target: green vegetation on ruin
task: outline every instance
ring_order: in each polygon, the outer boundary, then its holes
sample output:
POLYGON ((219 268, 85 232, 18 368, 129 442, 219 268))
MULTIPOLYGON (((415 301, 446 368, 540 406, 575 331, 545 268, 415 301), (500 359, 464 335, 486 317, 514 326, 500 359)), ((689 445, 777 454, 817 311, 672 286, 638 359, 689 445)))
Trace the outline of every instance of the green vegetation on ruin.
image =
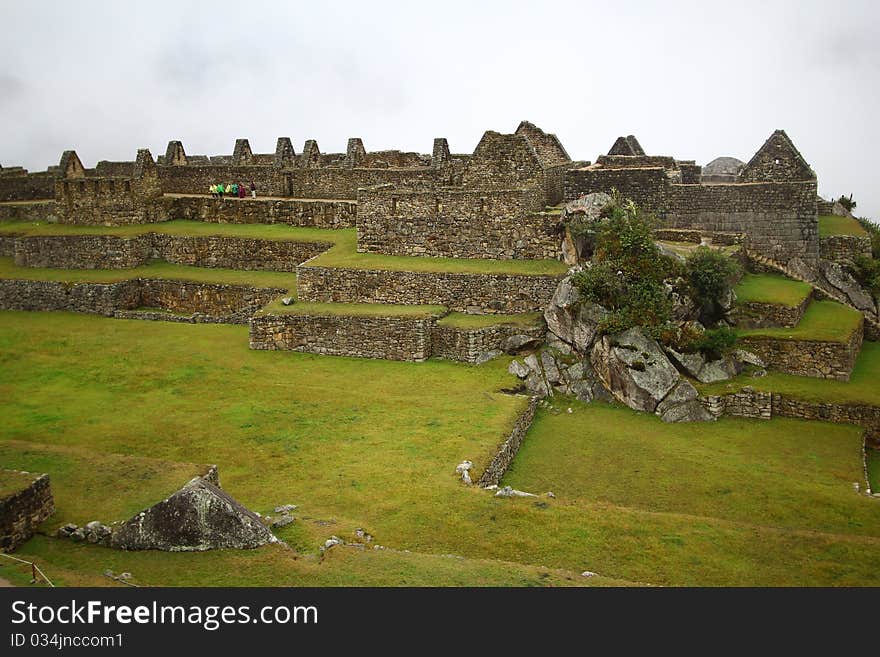
POLYGON ((166 222, 117 226, 90 226, 42 222, 0 221, 0 235, 9 234, 34 236, 107 235, 122 237, 131 237, 151 233, 158 233, 170 235, 200 237, 215 236, 303 242, 335 243, 340 238, 343 231, 337 230, 290 226, 286 224, 232 224, 195 221, 176 220, 166 222))
POLYGON ((762 328, 738 330, 737 334, 741 337, 765 337, 783 340, 792 340, 846 343, 862 322, 862 316, 860 312, 834 301, 813 301, 807 308, 802 319, 797 326, 790 328, 762 328))
POLYGON ((876 449, 866 449, 866 461, 868 481, 871 489, 873 493, 880 493, 880 450, 876 449))
MULTIPOLYGON (((41 474, 39 473, 31 474, 15 471, 16 469, 12 461, 6 459, 0 458, 2 465, 0 469, 0 499, 3 499, 29 486, 35 478, 35 474, 41 474)), ((3 444, 0 442, 0 455, 2 455, 3 444)))
POLYGON ((797 307, 812 293, 812 287, 807 283, 790 279, 780 275, 770 274, 745 274, 734 289, 739 303, 758 303, 797 307))
POLYGON ((453 311, 438 321, 438 325, 464 329, 476 329, 500 325, 513 325, 525 327, 533 327, 539 323, 542 316, 540 313, 504 314, 469 314, 453 311))
POLYGON ((524 491, 552 490, 559 499, 589 500, 657 512, 684 514, 700 518, 711 517, 771 527, 880 537, 880 505, 854 493, 852 483, 864 484, 861 459, 862 431, 859 427, 782 418, 765 421, 724 418, 712 424, 699 423, 667 424, 648 414, 637 414, 624 407, 598 404, 572 406, 573 413, 565 412, 566 404, 556 402, 557 412, 541 409, 521 449, 503 482, 524 491))
POLYGON ((820 237, 825 237, 839 235, 844 235, 864 237, 868 236, 867 232, 858 221, 850 217, 833 215, 823 215, 818 217, 819 231, 820 237))
POLYGON ((335 246, 307 263, 311 266, 359 269, 439 273, 494 274, 525 275, 559 275, 567 272, 567 266, 562 262, 554 260, 503 260, 406 256, 397 256, 357 252, 356 229, 333 231, 339 234, 335 246))
POLYGON ((336 303, 298 302, 285 306, 279 298, 258 311, 257 315, 304 315, 327 316, 358 316, 422 318, 441 315, 447 311, 447 307, 434 305, 409 305, 370 303, 336 303))
MULTIPOLYGON (((555 491, 557 498, 497 499, 490 492, 462 485, 453 469, 464 458, 472 459, 477 477, 526 405, 526 399, 498 393, 517 381, 505 371, 510 359, 500 358, 478 367, 443 360, 409 363, 247 349, 247 327, 116 320, 75 313, 33 313, 0 311, 0 442, 17 455, 16 467, 50 472, 60 517, 81 524, 95 519, 111 521, 136 505, 126 489, 117 487, 117 457, 132 458, 129 478, 137 481, 143 463, 181 463, 180 486, 188 479, 190 464, 217 463, 223 488, 251 509, 269 514, 277 504, 298 503, 296 522, 276 532, 300 557, 276 545, 257 550, 183 554, 117 551, 40 535, 18 549, 17 556, 35 561, 62 584, 113 584, 100 574, 106 569, 132 572, 137 584, 366 585, 395 584, 582 584, 575 574, 587 569, 619 581, 667 585, 879 585, 876 557, 880 544, 880 504, 852 493, 852 482, 860 481, 861 445, 857 430, 803 422, 726 420, 710 424, 672 426, 623 408, 556 400, 557 412, 542 410, 523 447, 522 458, 536 460, 536 450, 560 443, 541 475, 518 458, 507 480, 535 493, 555 491), (363 528, 390 550, 334 548, 320 562, 317 549, 331 534, 353 541, 355 528, 363 528), (71 453, 89 453, 110 472, 106 486, 95 469, 69 467, 71 453), (604 462, 602 436, 614 434, 618 449, 604 462)), ((143 496, 157 502, 168 488, 156 475, 143 480, 143 496)), ((5 567, 0 567, 0 576, 22 582, 5 567)))
POLYGON ((199 267, 173 264, 159 260, 154 261, 147 265, 134 268, 109 270, 36 268, 16 266, 12 257, 0 257, 0 279, 12 279, 50 281, 73 283, 89 282, 108 283, 140 278, 149 279, 165 279, 218 284, 245 285, 255 287, 288 289, 292 295, 296 285, 296 274, 292 272, 250 271, 199 267))
POLYGON ((695 384, 703 395, 720 395, 739 391, 744 386, 751 386, 762 392, 776 392, 808 401, 819 402, 880 405, 880 343, 867 341, 863 344, 849 382, 845 382, 802 376, 798 376, 772 371, 761 377, 753 377, 748 374, 744 374, 731 380, 710 384, 695 384))

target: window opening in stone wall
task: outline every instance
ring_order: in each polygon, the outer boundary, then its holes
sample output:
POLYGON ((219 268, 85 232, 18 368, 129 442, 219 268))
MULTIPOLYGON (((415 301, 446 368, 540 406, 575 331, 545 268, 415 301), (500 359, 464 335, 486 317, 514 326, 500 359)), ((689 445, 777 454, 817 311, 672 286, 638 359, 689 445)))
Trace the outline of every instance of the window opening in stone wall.
POLYGON ((485 213, 486 211, 486 199, 487 198, 483 197, 480 200, 480 213, 485 213))
POLYGON ((391 214, 396 216, 397 212, 397 197, 392 197, 391 200, 391 214))
POLYGON ((436 198, 435 199, 435 210, 436 214, 440 214, 442 211, 442 204, 439 198, 440 197, 436 198))

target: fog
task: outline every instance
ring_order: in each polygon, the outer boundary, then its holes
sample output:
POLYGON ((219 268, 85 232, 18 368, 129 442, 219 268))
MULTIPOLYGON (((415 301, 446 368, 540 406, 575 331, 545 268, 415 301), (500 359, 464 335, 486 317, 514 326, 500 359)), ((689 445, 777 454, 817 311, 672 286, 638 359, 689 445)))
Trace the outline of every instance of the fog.
POLYGON ((5 128, 0 139, 0 164, 40 170, 58 162, 62 150, 74 148, 88 167, 100 160, 132 160, 139 146, 161 155, 170 139, 182 140, 188 154, 231 154, 235 138, 248 137, 255 152, 273 152, 277 136, 290 136, 298 152, 306 138, 315 138, 323 152, 344 151, 347 137, 361 136, 368 150, 392 148, 430 152, 433 137, 447 137, 453 152, 471 152, 485 129, 512 132, 523 118, 557 134, 573 158, 595 160, 621 134, 635 134, 648 154, 671 155, 703 164, 725 154, 747 161, 774 129, 784 128, 818 175, 820 195, 831 197, 853 193, 859 215, 880 217, 880 188, 875 184, 873 167, 880 128, 877 120, 880 9, 872 2, 615 2, 447 2, 435 4, 382 2, 286 3, 81 2, 63 3, 3 1, 4 37, 0 45, 0 117, 5 128))

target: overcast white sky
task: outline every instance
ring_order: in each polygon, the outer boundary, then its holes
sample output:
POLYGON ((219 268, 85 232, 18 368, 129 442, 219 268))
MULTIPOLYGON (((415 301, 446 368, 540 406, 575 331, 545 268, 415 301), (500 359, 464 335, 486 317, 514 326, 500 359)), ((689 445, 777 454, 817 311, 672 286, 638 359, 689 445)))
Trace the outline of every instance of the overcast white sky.
POLYGON ((535 1, 353 2, 131 2, 2 0, 3 37, 0 41, 0 121, 0 164, 40 170, 57 163, 63 150, 74 147, 87 167, 102 159, 132 159, 139 146, 161 155, 169 139, 181 139, 189 154, 230 154, 237 137, 248 137, 255 152, 273 152, 277 136, 291 136, 298 153, 307 137, 317 139, 322 152, 344 152, 347 137, 361 136, 368 150, 393 148, 430 152, 433 137, 446 136, 454 152, 471 152, 486 128, 511 133, 524 118, 559 136, 572 158, 595 160, 620 134, 636 134, 648 154, 665 154, 704 163, 724 154, 747 160, 776 127, 785 129, 819 176, 819 192, 826 196, 854 193, 860 215, 880 217, 880 187, 875 182, 880 61, 880 3, 812 1, 646 2, 535 1))

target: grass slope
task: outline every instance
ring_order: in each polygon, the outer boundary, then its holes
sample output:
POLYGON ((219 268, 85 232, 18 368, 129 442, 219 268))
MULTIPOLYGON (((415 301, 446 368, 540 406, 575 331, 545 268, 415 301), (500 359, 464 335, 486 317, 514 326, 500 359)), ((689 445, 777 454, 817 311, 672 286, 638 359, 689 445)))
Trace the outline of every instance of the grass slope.
POLYGON ((814 301, 807 308, 802 319, 797 326, 790 328, 762 328, 738 330, 737 334, 741 337, 768 337, 783 340, 802 340, 826 342, 844 342, 848 341, 853 332, 857 330, 862 321, 862 315, 857 311, 844 305, 833 301, 814 301))
POLYGON ((633 413, 624 407, 594 404, 573 406, 573 413, 554 414, 542 409, 504 482, 525 491, 551 490, 560 497, 599 501, 653 511, 720 517, 739 522, 756 522, 773 527, 880 536, 880 506, 853 493, 852 482, 864 483, 861 460, 862 432, 858 427, 779 418, 761 423, 728 417, 709 426, 700 423, 666 424, 649 415, 633 413))
POLYGON ((124 237, 130 237, 150 233, 186 236, 220 236, 285 241, 334 243, 342 237, 342 231, 307 227, 297 227, 284 224, 223 224, 207 222, 178 220, 151 224, 140 224, 121 226, 89 226, 36 222, 0 222, 0 234, 33 235, 110 235, 124 237))
POLYGON ((279 299, 272 302, 260 310, 257 315, 271 314, 276 315, 366 316, 383 317, 402 317, 423 318, 436 315, 442 315, 447 310, 444 306, 354 303, 333 303, 299 302, 286 306, 279 299))
POLYGON ((2 452, 0 452, 0 463, 4 469, 0 469, 0 499, 3 499, 29 486, 34 480, 36 476, 42 473, 19 472, 15 470, 26 470, 23 468, 16 468, 11 461, 2 458, 2 452))
POLYGON ((819 232, 820 237, 834 236, 835 235, 868 236, 867 232, 854 218, 832 215, 818 216, 819 232))
MULTIPOLYGON (((62 572, 67 583, 99 576, 103 569, 130 570, 141 583, 383 583, 454 583, 476 576, 482 566, 461 566, 468 577, 452 574, 456 560, 435 561, 448 553, 483 562, 496 581, 541 582, 538 566, 578 573, 587 569, 612 579, 670 585, 880 585, 875 556, 880 548, 880 523, 858 506, 864 498, 855 495, 849 508, 834 486, 850 486, 859 456, 849 452, 850 434, 841 427, 839 463, 831 446, 812 446, 809 426, 741 421, 741 432, 772 430, 760 450, 771 453, 775 439, 790 452, 793 434, 821 460, 809 471, 819 482, 795 482, 785 487, 778 511, 764 498, 769 483, 751 494, 745 484, 729 502, 712 496, 675 507, 593 499, 568 491, 559 477, 535 483, 540 494, 558 483, 557 498, 499 500, 489 492, 463 486, 453 470, 466 457, 482 470, 526 402, 494 391, 514 383, 503 358, 478 367, 437 360, 419 364, 248 350, 246 327, 127 321, 73 314, 1 312, 0 325, 0 442, 15 441, 187 463, 218 463, 223 488, 247 506, 264 514, 278 504, 298 503, 298 521, 278 532, 302 556, 296 563, 306 564, 329 534, 350 538, 359 526, 370 532, 379 544, 427 556, 406 561, 393 556, 356 556, 338 572, 299 570, 288 564, 289 552, 267 550, 189 555, 115 552, 38 537, 19 549, 21 557, 35 556, 49 572, 62 572), (798 525, 785 496, 802 491, 803 521, 798 525), (498 562, 520 564, 506 576, 498 562), (850 526, 841 517, 841 508, 851 514, 850 526), (763 508, 774 512, 768 520, 757 512, 763 508)), ((659 419, 616 409, 613 414, 580 415, 579 433, 621 421, 626 435, 668 431, 659 419)), ((110 489, 90 490, 77 501, 58 493, 58 509, 89 505, 95 517, 109 516, 110 489)), ((733 434, 730 423, 700 425, 691 440, 718 446, 733 434)), ((743 457, 727 456, 722 467, 705 471, 723 476, 757 466, 743 443, 743 457)), ((68 478, 68 490, 77 490, 78 469, 58 469, 57 478, 68 478)), ((776 456, 764 472, 779 485, 784 477, 775 473, 785 456, 776 456)), ((623 470, 617 474, 637 491, 639 473, 623 470)), ((702 498, 706 483, 680 493, 702 498)), ((586 472, 603 465, 579 462, 586 472)))
POLYGON ((849 382, 845 382, 792 375, 769 371, 764 377, 754 378, 745 374, 728 381, 711 384, 695 384, 702 394, 718 395, 738 391, 747 384, 762 392, 777 392, 810 401, 821 402, 880 405, 880 343, 867 341, 863 344, 849 382))
POLYGON ((465 329, 476 329, 499 325, 513 325, 525 327, 531 327, 540 322, 541 313, 527 313, 508 315, 501 314, 481 315, 475 315, 457 312, 452 312, 438 321, 439 325, 465 329))
POLYGON ((310 261, 309 265, 326 267, 398 271, 528 275, 555 275, 564 274, 568 268, 564 263, 553 260, 497 260, 404 256, 396 256, 357 252, 357 238, 355 229, 337 231, 340 235, 334 247, 310 261))
POLYGON ((763 274, 746 274, 736 286, 735 291, 738 303, 758 303, 780 305, 791 307, 797 307, 811 294, 812 288, 808 283, 792 280, 779 275, 763 274))
POLYGON ((296 274, 291 272, 249 271, 198 267, 172 264, 164 261, 154 261, 147 265, 130 269, 104 270, 42 268, 19 267, 15 265, 12 257, 0 257, 0 279, 14 279, 69 282, 94 282, 107 283, 138 278, 167 279, 222 284, 235 284, 296 290, 296 274))

